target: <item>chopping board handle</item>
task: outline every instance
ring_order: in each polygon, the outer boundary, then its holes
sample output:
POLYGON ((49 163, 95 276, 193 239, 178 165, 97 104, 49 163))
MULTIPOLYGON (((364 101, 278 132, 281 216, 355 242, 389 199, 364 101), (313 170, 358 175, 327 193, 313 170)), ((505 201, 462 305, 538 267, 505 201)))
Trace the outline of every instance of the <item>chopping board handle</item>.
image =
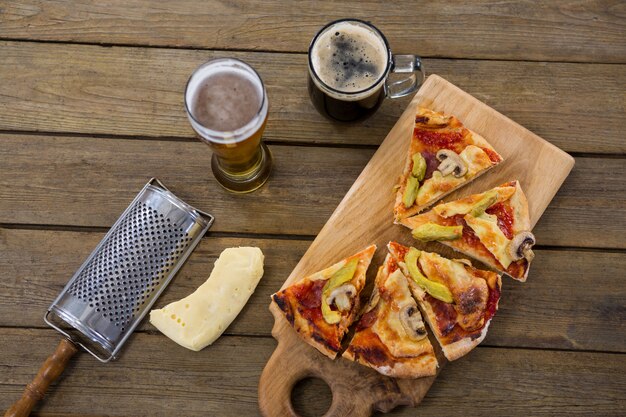
POLYGON ((27 385, 21 398, 10 407, 6 412, 4 417, 24 417, 28 416, 35 405, 39 401, 43 398, 49 386, 62 374, 68 363, 70 358, 78 351, 77 347, 68 339, 62 339, 58 345, 54 353, 48 357, 31 383, 27 385))
POLYGON ((308 377, 320 378, 328 384, 332 392, 332 404, 323 417, 366 417, 370 416, 374 407, 375 398, 369 397, 355 391, 353 381, 348 380, 339 372, 331 371, 333 361, 323 356, 312 348, 300 341, 295 348, 282 340, 264 368, 259 384, 259 406, 262 414, 266 417, 299 417, 291 402, 291 393, 297 382, 308 377), (286 351, 291 351, 293 355, 288 355, 286 351), (296 360, 288 360, 296 357, 296 360))

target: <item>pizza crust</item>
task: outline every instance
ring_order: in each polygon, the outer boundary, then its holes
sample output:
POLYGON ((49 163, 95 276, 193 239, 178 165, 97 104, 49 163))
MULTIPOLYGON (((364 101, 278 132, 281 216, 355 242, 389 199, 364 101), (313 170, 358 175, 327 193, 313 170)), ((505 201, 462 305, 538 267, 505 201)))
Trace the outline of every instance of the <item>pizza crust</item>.
POLYGON ((319 342, 313 338, 313 332, 305 319, 301 315, 294 312, 294 309, 289 299, 285 296, 279 293, 272 295, 272 302, 284 315, 286 319, 296 332, 304 341, 318 350, 323 354, 331 359, 335 359, 338 352, 319 342))
POLYGON ((467 354, 483 341, 487 334, 491 319, 485 324, 482 330, 479 337, 473 340, 470 338, 465 338, 458 341, 454 343, 443 346, 442 347, 444 354, 448 360, 453 361, 467 354))
POLYGON ((318 341, 313 338, 313 333, 310 328, 306 320, 299 315, 295 314, 294 329, 302 337, 304 341, 318 350, 323 354, 331 359, 335 359, 338 353, 338 351, 333 350, 324 344, 318 341))
POLYGON ((430 376, 434 376, 437 373, 438 363, 434 355, 423 355, 419 357, 405 359, 401 362, 396 362, 391 365, 377 366, 363 360, 359 357, 356 357, 352 351, 348 349, 343 353, 342 357, 369 367, 386 376, 398 378, 418 378, 430 376))

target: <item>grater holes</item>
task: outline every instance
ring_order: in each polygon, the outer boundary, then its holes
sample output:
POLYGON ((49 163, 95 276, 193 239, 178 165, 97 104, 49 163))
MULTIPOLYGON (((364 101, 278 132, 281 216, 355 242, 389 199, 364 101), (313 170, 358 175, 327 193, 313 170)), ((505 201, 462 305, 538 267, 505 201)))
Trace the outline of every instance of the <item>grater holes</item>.
POLYGON ((174 267, 176 259, 186 250, 192 239, 182 228, 174 225, 171 219, 156 211, 143 202, 138 202, 130 209, 125 217, 104 243, 99 252, 82 271, 80 276, 74 282, 70 292, 87 302, 123 332, 147 302, 151 300, 162 281, 174 267))

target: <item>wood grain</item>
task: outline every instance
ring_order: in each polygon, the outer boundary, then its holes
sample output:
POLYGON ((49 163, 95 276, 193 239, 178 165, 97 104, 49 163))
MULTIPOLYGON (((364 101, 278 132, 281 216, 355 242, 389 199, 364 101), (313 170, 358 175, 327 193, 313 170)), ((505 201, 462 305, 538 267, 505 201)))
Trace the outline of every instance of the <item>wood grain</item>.
MULTIPOLYGON (((155 335, 137 334, 130 339, 118 361, 102 364, 86 354, 78 354, 60 383, 51 387, 47 401, 35 412, 41 416, 77 415, 86 416, 165 416, 174 415, 197 416, 258 416, 256 389, 261 370, 275 345, 271 338, 222 337, 212 346, 200 352, 191 352, 155 335)), ((479 347, 464 359, 448 364, 419 408, 419 416, 461 415, 466 416, 501 415, 528 416, 530 406, 539 415, 586 416, 592 415, 621 416, 626 408, 626 361, 614 354, 491 348, 479 347)), ((0 392, 0 409, 6 409, 36 371, 41 361, 59 339, 55 331, 1 328, 0 333, 0 392)), ((310 401, 295 407, 308 410, 308 415, 321 415, 328 399, 310 400, 316 393, 301 397, 310 401)), ((398 408, 387 416, 416 416, 416 410, 412 408, 398 408)))
MULTIPOLYGON (((0 83, 0 130, 71 132, 90 134, 193 138, 193 133, 185 116, 182 101, 185 82, 195 67, 210 58, 232 56, 243 59, 258 69, 267 86, 270 103, 269 117, 265 138, 270 141, 327 144, 379 145, 407 106, 408 99, 387 100, 376 115, 364 123, 349 126, 330 123, 319 115, 310 103, 306 88, 306 56, 289 54, 248 53, 89 46, 9 42, 0 42, 0 79, 11 79, 10 83, 0 83)), ((569 152, 616 153, 626 154, 626 143, 623 139, 622 128, 626 121, 623 87, 626 83, 626 72, 623 65, 560 64, 526 62, 429 59, 424 62, 427 73, 437 73, 542 137, 569 152)))
MULTIPOLYGON (((626 289, 623 284, 623 272, 626 268, 626 254, 571 250, 537 250, 528 282, 521 284, 505 279, 500 307, 484 344, 495 346, 626 352, 622 337, 616 337, 616 333, 626 335, 626 289)), ((74 272, 102 238, 104 233, 0 229, 0 282, 4 283, 0 302, 0 327, 46 327, 41 316, 74 272), (18 315, 15 306, 20 306, 18 315)), ((201 242, 172 283, 157 302, 156 306, 160 307, 188 295, 204 282, 221 250, 227 247, 253 245, 260 247, 265 255, 265 273, 256 290, 238 317, 225 333, 231 335, 246 335, 269 336, 272 328, 271 314, 266 310, 270 295, 278 289, 310 245, 311 241, 275 239, 209 237, 201 242)), ((143 322, 138 328, 142 331, 156 331, 149 323, 143 322)), ((371 287, 371 281, 363 294, 366 296, 371 287)))
MULTIPOLYGON (((25 135, 0 135, 0 223, 13 223, 110 227, 149 178, 156 176, 184 200, 215 215, 217 219, 211 230, 223 232, 316 235, 374 152, 368 149, 278 146, 271 146, 276 162, 275 170, 267 185, 254 194, 242 196, 233 195, 220 188, 210 173, 210 150, 199 141, 187 142, 105 139, 81 137, 48 137, 25 135)), ((603 247, 626 248, 626 166, 623 159, 585 158, 577 159, 577 165, 535 231, 540 244, 585 247, 603 247), (607 172, 611 173, 611 181, 606 181, 607 172)))
POLYGON ((383 8, 376 2, 299 1, 296 5, 274 0, 255 2, 253 6, 242 0, 230 1, 183 0, 164 4, 150 0, 135 1, 131 5, 121 0, 103 2, 91 1, 74 2, 32 0, 19 2, 1 1, 0 34, 4 38, 153 45, 223 49, 242 49, 305 52, 314 33, 326 22, 347 16, 370 20, 385 33, 393 49, 404 53, 415 52, 425 55, 464 58, 564 61, 626 62, 626 29, 623 4, 618 1, 592 1, 583 3, 570 0, 532 2, 518 1, 494 3, 484 0, 452 5, 444 0, 430 1, 426 3, 402 2, 387 2, 383 8))
POLYGON ((5 413, 3 417, 28 417, 33 409, 39 401, 43 400, 50 385, 56 382, 66 368, 69 361, 78 351, 78 347, 68 339, 62 338, 55 350, 45 361, 35 376, 32 382, 28 383, 22 395, 5 413))
MULTIPOLYGON (((269 336, 272 322, 267 307, 269 294, 279 288, 402 112, 410 100, 387 100, 374 118, 355 126, 333 125, 316 114, 306 95, 306 48, 313 33, 328 20, 349 15, 371 20, 385 32, 395 53, 418 53, 425 57, 426 72, 439 74, 560 148, 577 154, 575 168, 535 228, 541 245, 608 249, 538 249, 528 282, 523 285, 505 279, 500 308, 485 342, 467 357, 447 366, 418 409, 399 407, 390 416, 495 415, 626 416, 625 312, 626 228, 625 100, 626 24, 623 0, 504 1, 430 2, 316 1, 289 2, 265 0, 253 4, 240 0, 122 1, 0 0, 0 215, 0 223, 17 223, 30 230, 0 228, 0 411, 16 400, 58 341, 59 335, 43 327, 42 313, 105 232, 41 230, 110 226, 147 179, 156 174, 181 197, 218 215, 218 221, 167 290, 158 305, 181 298, 202 283, 223 247, 253 244, 261 247, 266 255, 266 274, 244 311, 216 344, 198 353, 184 350, 144 323, 117 361, 104 366, 83 353, 51 389, 49 399, 34 412, 42 416, 258 416, 257 388, 261 371, 276 344, 269 336), (244 59, 260 71, 269 91, 271 107, 267 133, 278 166, 268 186, 251 196, 225 194, 215 183, 209 171, 210 153, 194 139, 182 107, 182 90, 191 71, 207 59, 226 56, 244 59)), ((321 415, 331 405, 331 396, 320 397, 325 381, 306 381, 292 402, 304 416, 321 415)))
MULTIPOLYGON (((410 231, 398 225, 390 225, 395 198, 393 188, 402 172, 403 165, 411 139, 417 107, 421 106, 447 114, 454 114, 470 129, 485 137, 504 159, 498 166, 443 199, 449 202, 466 195, 483 191, 515 179, 519 180, 527 199, 531 229, 540 218, 574 165, 574 158, 527 130, 442 78, 433 74, 427 79, 322 229, 283 285, 282 289, 304 277, 326 267, 334 261, 352 255, 368 245, 375 244, 380 248, 371 263, 379 265, 387 252, 386 246, 389 241, 396 241, 427 250, 431 247, 415 241, 410 235, 410 231), (383 195, 379 190, 390 190, 383 195)), ((340 379, 351 381, 363 380, 363 369, 355 363, 351 367, 337 364, 330 365, 319 356, 314 356, 315 349, 302 347, 302 342, 277 305, 273 302, 269 307, 276 320, 271 334, 280 342, 264 369, 259 385, 259 403, 264 416, 285 415, 296 416, 287 399, 298 376, 312 374, 333 381, 340 379), (278 377, 274 376, 282 363, 293 363, 289 371, 278 377), (308 359, 299 362, 300 357, 308 359)), ((334 393, 329 415, 367 417, 375 410, 387 411, 399 405, 418 406, 435 378, 422 378, 408 384, 406 380, 396 379, 396 390, 381 390, 375 389, 391 379, 375 372, 361 390, 357 398, 364 406, 357 409, 349 409, 353 395, 345 383, 329 383, 334 393)), ((453 251, 437 251, 452 256, 457 256, 453 251)), ((371 268, 368 276, 376 275, 376 268, 371 268)))

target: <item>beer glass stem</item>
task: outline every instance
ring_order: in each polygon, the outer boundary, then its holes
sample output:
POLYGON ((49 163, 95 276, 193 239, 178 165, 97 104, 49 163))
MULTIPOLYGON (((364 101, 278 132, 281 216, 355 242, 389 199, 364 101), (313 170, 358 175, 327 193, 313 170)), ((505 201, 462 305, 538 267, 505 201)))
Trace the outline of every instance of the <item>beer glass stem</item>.
POLYGON ((393 55, 393 59, 391 72, 395 74, 409 74, 409 76, 403 79, 391 81, 389 77, 385 80, 385 92, 387 97, 392 98, 397 98, 404 97, 416 91, 423 82, 425 77, 422 65, 421 58, 415 55, 393 55))

